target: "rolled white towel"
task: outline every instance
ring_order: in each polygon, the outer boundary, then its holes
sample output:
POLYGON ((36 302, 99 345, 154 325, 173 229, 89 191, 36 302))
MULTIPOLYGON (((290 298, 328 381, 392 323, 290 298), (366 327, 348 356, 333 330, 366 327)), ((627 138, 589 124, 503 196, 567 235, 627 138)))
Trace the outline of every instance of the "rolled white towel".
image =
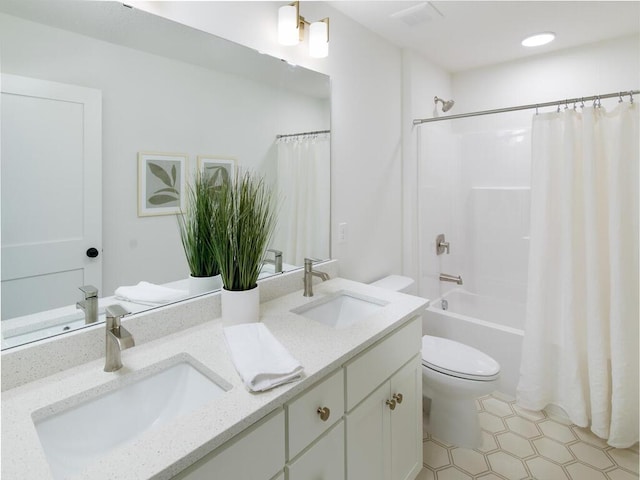
POLYGON ((302 376, 303 367, 284 347, 273 335, 263 323, 257 322, 230 326, 223 329, 226 343, 233 362, 246 387, 252 391, 263 391, 296 380, 302 376))
POLYGON ((133 286, 124 286, 118 287, 115 291, 116 298, 127 301, 152 306, 156 306, 180 300, 185 298, 189 295, 187 291, 174 289, 158 285, 143 281, 133 286))

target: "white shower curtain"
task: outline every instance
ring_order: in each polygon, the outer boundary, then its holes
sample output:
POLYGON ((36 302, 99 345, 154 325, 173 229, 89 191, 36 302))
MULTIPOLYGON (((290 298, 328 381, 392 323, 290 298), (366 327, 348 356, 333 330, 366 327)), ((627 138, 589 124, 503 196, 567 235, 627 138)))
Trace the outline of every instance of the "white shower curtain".
POLYGON ((528 409, 539 410, 550 404, 559 405, 576 425, 587 427, 614 447, 628 447, 638 441, 639 409, 638 207, 639 117, 638 104, 621 103, 609 114, 602 108, 567 109, 562 112, 536 115, 533 120, 532 141, 531 217, 527 310, 520 381, 518 388, 518 403, 528 409))
POLYGON ((329 257, 330 179, 330 147, 329 134, 316 134, 281 138, 277 141, 277 182, 282 204, 279 213, 279 223, 273 243, 274 247, 283 251, 283 262, 301 266, 305 257, 325 259, 329 257))

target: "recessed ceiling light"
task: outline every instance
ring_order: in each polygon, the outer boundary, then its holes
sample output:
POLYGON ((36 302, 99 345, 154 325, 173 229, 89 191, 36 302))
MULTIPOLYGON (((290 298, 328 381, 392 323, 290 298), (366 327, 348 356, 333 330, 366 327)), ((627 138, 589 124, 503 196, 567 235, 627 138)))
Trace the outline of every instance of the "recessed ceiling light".
POLYGON ((555 34, 552 32, 545 32, 530 36, 522 40, 521 44, 526 47, 532 47, 544 45, 551 42, 555 39, 555 34))

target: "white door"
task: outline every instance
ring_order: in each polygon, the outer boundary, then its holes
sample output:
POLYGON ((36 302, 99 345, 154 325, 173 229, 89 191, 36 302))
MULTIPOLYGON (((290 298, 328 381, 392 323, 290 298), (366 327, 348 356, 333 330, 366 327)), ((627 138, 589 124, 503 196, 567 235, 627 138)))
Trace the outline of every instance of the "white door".
POLYGON ((2 320, 74 303, 83 297, 77 288, 90 283, 101 290, 102 207, 101 202, 101 91, 93 89, 4 74, 1 78, 0 118, 1 130, 1 238, 2 279, 1 290, 2 320), (100 254, 96 257, 91 257, 95 252, 87 252, 93 248, 100 254))

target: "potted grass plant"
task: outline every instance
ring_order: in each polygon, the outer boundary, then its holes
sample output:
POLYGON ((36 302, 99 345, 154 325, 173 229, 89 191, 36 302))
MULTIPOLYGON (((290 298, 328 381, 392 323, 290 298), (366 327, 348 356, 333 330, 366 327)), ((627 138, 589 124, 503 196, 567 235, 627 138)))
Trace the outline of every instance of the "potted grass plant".
POLYGON ((228 324, 257 322, 259 318, 259 291, 257 282, 268 246, 271 240, 276 223, 275 204, 273 195, 263 178, 245 171, 244 175, 237 172, 232 181, 221 187, 216 212, 213 218, 213 251, 221 273, 223 286, 221 301, 223 323, 228 324))
POLYGON ((186 210, 178 218, 181 240, 190 272, 189 285, 190 294, 199 294, 218 289, 222 286, 220 271, 213 249, 213 221, 218 196, 216 188, 207 176, 201 175, 199 172, 195 174, 193 182, 187 188, 186 210))

